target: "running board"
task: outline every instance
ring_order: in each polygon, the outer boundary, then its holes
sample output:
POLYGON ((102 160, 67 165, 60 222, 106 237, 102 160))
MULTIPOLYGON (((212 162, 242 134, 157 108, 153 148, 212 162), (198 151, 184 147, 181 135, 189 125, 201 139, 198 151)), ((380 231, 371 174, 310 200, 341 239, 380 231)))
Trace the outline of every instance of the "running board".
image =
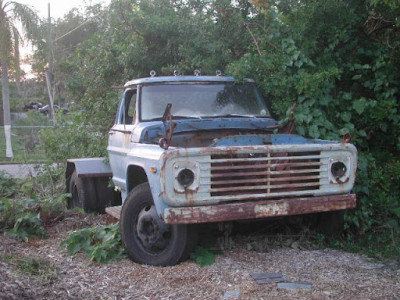
POLYGON ((122 206, 113 206, 111 207, 106 207, 105 210, 106 213, 118 219, 119 221, 120 217, 122 206))

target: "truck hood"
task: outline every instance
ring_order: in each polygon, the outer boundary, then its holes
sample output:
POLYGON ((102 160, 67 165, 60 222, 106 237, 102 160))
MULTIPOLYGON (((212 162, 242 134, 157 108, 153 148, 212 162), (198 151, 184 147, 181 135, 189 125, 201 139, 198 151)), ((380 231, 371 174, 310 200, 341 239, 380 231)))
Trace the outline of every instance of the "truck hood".
MULTIPOLYGON (((271 118, 242 118, 234 117, 232 118, 213 118, 191 119, 179 119, 172 121, 177 124, 174 130, 174 135, 178 135, 182 133, 205 131, 234 130, 268 130, 267 127, 277 125, 277 121, 271 118)), ((160 121, 155 121, 151 122, 143 122, 136 125, 132 132, 131 141, 137 143, 152 143, 153 139, 163 137, 165 133, 164 124, 160 121)))
MULTIPOLYGON (((195 119, 173 120, 176 124, 172 140, 171 147, 209 147, 232 146, 264 145, 279 144, 299 144, 322 143, 333 143, 330 141, 308 139, 298 135, 288 134, 273 134, 273 129, 267 128, 278 124, 276 120, 269 118, 220 118, 216 119, 210 118, 208 119, 195 119)), ((131 137, 131 142, 136 143, 153 144, 157 144, 159 139, 163 137, 165 130, 162 121, 155 121, 153 122, 146 122, 140 123, 134 127, 131 137)))
POLYGON ((220 139, 216 141, 209 146, 235 146, 258 145, 276 145, 307 144, 316 144, 333 143, 337 143, 337 142, 315 139, 308 139, 298 135, 290 134, 259 134, 255 135, 234 135, 225 137, 220 139))

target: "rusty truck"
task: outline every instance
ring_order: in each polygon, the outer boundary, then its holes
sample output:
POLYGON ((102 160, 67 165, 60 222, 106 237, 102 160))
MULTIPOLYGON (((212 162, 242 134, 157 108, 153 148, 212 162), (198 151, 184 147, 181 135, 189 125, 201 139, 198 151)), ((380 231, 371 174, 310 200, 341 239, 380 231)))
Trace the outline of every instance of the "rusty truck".
POLYGON ((69 207, 81 207, 88 211, 106 212, 119 219, 122 239, 130 258, 139 263, 164 266, 176 264, 187 258, 196 244, 197 224, 202 223, 235 221, 319 213, 321 226, 343 226, 343 211, 356 206, 356 196, 350 192, 354 184, 357 164, 357 150, 351 143, 311 139, 291 133, 293 123, 278 123, 271 115, 269 107, 252 79, 238 81, 231 77, 218 76, 156 76, 153 72, 151 77, 131 80, 124 85, 114 124, 109 131, 108 163, 103 158, 71 159, 67 162, 66 185, 71 197, 68 203, 69 207), (114 189, 108 188, 110 177, 115 185, 114 189))

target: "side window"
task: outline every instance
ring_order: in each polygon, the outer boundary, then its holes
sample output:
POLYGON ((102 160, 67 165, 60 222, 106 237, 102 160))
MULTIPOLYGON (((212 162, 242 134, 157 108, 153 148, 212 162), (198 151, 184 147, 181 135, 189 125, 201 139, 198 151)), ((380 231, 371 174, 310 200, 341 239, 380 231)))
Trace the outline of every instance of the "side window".
POLYGON ((118 122, 120 124, 133 124, 133 123, 135 119, 136 96, 137 90, 135 89, 131 89, 133 90, 127 90, 125 93, 123 106, 121 107, 120 114, 118 122))

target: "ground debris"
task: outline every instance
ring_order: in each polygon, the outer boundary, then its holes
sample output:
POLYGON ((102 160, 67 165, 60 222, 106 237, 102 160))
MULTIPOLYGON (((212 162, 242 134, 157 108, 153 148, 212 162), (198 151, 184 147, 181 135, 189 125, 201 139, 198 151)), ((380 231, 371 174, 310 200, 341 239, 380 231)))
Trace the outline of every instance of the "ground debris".
MULTIPOLYGON (((234 238, 235 248, 224 251, 223 255, 217 256, 214 264, 203 268, 191 260, 172 267, 164 267, 144 266, 125 259, 114 261, 105 265, 91 262, 84 253, 79 253, 74 257, 69 256, 65 250, 60 250, 59 245, 68 235, 68 231, 90 226, 109 224, 109 219, 103 216, 80 214, 71 214, 66 216, 51 228, 51 237, 36 241, 34 244, 13 240, 0 234, 0 299, 147 299, 180 299, 184 300, 217 299, 234 296, 239 292, 239 299, 328 299, 400 299, 399 271, 393 268, 367 269, 359 267, 378 263, 362 255, 329 249, 323 250, 310 248, 306 250, 294 249, 290 244, 287 248, 270 246, 267 253, 246 250, 247 236, 234 238), (6 258, 11 254, 20 257, 32 257, 49 261, 57 271, 57 277, 51 280, 19 272, 6 258), (273 273, 285 275, 285 283, 290 279, 299 279, 308 283, 312 282, 312 290, 290 290, 278 288, 276 284, 265 284, 259 285, 251 274, 273 273)), ((380 264, 389 265, 385 261, 380 264)))
POLYGON ((285 281, 287 279, 286 278, 285 274, 277 273, 252 273, 251 276, 258 284, 271 284, 285 281))
POLYGON ((240 299, 240 290, 228 290, 230 291, 226 291, 224 294, 223 300, 229 300, 240 299))
POLYGON ((312 283, 306 282, 279 282, 277 285, 277 287, 281 289, 296 290, 302 289, 311 290, 313 285, 312 283))

